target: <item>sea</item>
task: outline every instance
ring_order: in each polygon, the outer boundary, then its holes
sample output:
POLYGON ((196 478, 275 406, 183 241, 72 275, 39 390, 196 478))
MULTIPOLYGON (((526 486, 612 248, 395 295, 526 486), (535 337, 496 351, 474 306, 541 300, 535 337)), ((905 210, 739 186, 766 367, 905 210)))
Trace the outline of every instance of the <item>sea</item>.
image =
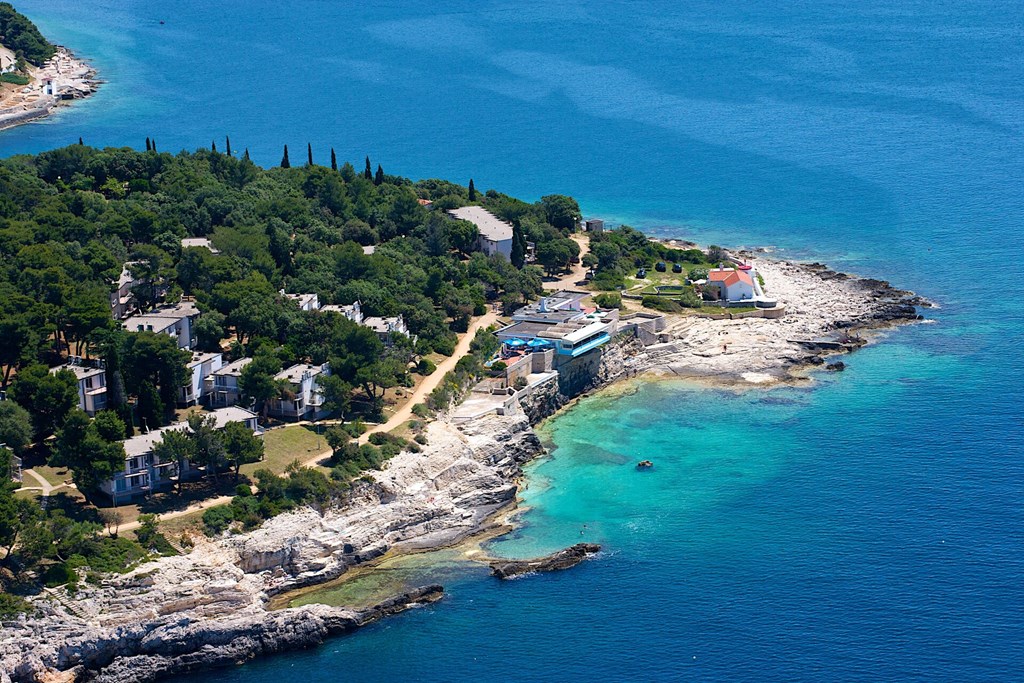
MULTIPOLYGON (((1024 157, 1024 3, 1001 1, 724 2, 500 1, 408 3, 79 0, 19 0, 16 4, 52 38, 91 60, 106 83, 96 96, 39 123, 0 132, 0 157, 73 143, 141 148, 148 136, 165 152, 230 143, 264 166, 278 164, 285 144, 301 160, 309 142, 319 164, 332 149, 361 168, 365 155, 392 174, 451 179, 533 200, 551 192, 574 195, 587 215, 701 243, 768 247, 780 257, 824 261, 836 268, 888 280, 937 302, 926 323, 894 330, 844 360, 848 369, 792 388, 726 391, 669 381, 628 383, 590 397, 540 427, 551 454, 528 467, 520 530, 487 546, 495 554, 524 558, 583 540, 603 544, 601 555, 571 570, 501 583, 474 565, 439 568, 448 597, 312 649, 188 678, 199 682, 432 681, 1024 681, 1024 409, 1022 405, 1024 157), (634 469, 639 458, 655 462, 650 472, 634 469)), ((428 565, 416 579, 437 578, 428 565)))

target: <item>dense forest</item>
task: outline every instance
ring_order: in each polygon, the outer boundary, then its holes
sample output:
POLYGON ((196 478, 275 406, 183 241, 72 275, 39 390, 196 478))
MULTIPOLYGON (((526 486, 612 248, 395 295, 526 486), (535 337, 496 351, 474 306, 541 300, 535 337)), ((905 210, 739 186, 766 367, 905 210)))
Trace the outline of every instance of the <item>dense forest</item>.
MULTIPOLYGON (((19 62, 23 60, 37 66, 41 65, 55 54, 57 48, 42 36, 38 29, 28 18, 16 11, 10 3, 2 2, 0 6, 0 43, 14 52, 19 62)), ((19 64, 19 69, 23 68, 23 64, 19 64)))

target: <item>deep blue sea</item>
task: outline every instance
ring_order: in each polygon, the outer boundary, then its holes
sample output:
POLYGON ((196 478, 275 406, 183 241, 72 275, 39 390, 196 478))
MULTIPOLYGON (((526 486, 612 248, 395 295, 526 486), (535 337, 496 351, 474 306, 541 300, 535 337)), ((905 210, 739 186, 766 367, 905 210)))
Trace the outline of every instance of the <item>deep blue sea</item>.
POLYGON ((1010 2, 715 3, 535 2, 410 3, 21 0, 17 4, 50 36, 91 58, 108 82, 96 97, 43 122, 0 133, 0 157, 73 143, 141 146, 148 135, 166 152, 230 141, 265 166, 311 142, 319 162, 331 149, 359 165, 366 154, 392 174, 456 179, 530 199, 555 192, 577 196, 587 215, 627 222, 655 233, 731 245, 771 245, 787 256, 819 259, 917 291, 940 303, 929 324, 901 329, 847 359, 847 373, 817 378, 813 388, 730 393, 668 382, 633 385, 593 397, 543 426, 553 454, 530 468, 523 530, 493 546, 494 552, 524 556, 585 539, 604 543, 605 553, 573 570, 499 584, 477 569, 444 573, 448 598, 310 651, 285 655, 189 680, 250 682, 497 680, 1024 681, 1024 415, 1021 364, 1024 316, 1024 3, 1010 2), (657 464, 648 474, 632 468, 641 454, 657 464))

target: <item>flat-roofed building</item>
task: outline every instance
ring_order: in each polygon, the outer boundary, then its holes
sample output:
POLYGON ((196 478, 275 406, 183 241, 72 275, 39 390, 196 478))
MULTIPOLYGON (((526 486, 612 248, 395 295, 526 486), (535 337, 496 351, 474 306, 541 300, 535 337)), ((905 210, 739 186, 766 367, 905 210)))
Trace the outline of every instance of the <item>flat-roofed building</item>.
POLYGON ((91 416, 106 408, 107 402, 107 391, 105 370, 101 361, 88 361, 72 355, 67 364, 49 369, 52 374, 62 370, 68 370, 74 373, 78 382, 78 407, 91 416))
POLYGON ((282 289, 279 293, 288 299, 296 302, 299 306, 300 310, 307 311, 320 310, 319 296, 315 293, 291 294, 287 293, 282 289))
POLYGON ((220 352, 193 352, 192 357, 188 364, 190 375, 190 382, 181 388, 178 400, 183 405, 194 405, 204 401, 209 393, 213 390, 214 384, 213 374, 223 367, 223 358, 220 352))
POLYGON ((241 393, 238 383, 242 370, 253 360, 247 357, 238 359, 211 372, 212 384, 211 390, 207 393, 208 401, 211 406, 231 406, 239 401, 241 393))
POLYGON ((214 254, 220 254, 219 250, 213 247, 212 243, 208 238, 198 237, 191 238, 183 238, 181 241, 181 248, 205 248, 214 254))
POLYGON ((476 225, 479 233, 478 244, 480 250, 488 255, 499 253, 510 259, 512 251, 513 227, 510 223, 501 220, 482 207, 478 206, 467 206, 449 210, 449 214, 457 219, 468 221, 476 225))
POLYGON ((357 324, 363 324, 364 318, 361 309, 361 303, 357 300, 351 304, 345 305, 331 304, 325 305, 320 308, 321 311, 338 313, 357 324))
POLYGON ((199 310, 192 301, 183 301, 175 305, 163 306, 144 314, 134 315, 124 320, 122 324, 125 329, 131 332, 149 331, 159 334, 167 334, 175 338, 179 348, 187 349, 191 347, 194 342, 192 330, 193 322, 199 315, 199 310))
POLYGON ((395 340, 396 335, 410 336, 409 331, 402 316, 398 315, 393 317, 369 317, 365 318, 362 324, 367 327, 373 330, 384 344, 389 347, 393 345, 395 340))
POLYGON ((330 366, 326 363, 322 365, 299 364, 291 366, 275 375, 275 380, 283 380, 289 384, 291 397, 269 399, 267 409, 268 414, 285 419, 303 419, 307 417, 317 418, 322 411, 323 397, 317 379, 322 375, 330 375, 330 366))

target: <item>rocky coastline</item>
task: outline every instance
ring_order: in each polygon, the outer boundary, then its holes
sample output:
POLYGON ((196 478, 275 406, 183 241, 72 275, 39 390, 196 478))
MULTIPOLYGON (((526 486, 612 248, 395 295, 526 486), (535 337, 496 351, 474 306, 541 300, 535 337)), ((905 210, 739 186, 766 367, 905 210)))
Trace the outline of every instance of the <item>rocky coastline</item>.
MULTIPOLYGON (((883 282, 838 274, 824 267, 758 259, 768 290, 787 303, 785 319, 706 320, 691 316, 671 321, 664 341, 647 347, 634 337, 621 335, 592 361, 527 395, 510 414, 485 416, 456 426, 440 418, 427 427, 428 446, 420 453, 403 452, 354 488, 344 506, 321 511, 306 508, 275 517, 253 532, 198 541, 190 554, 159 559, 124 575, 106 577, 99 586, 83 582, 74 596, 55 588, 34 599, 37 614, 2 624, 0 631, 0 683, 39 681, 144 682, 321 643, 328 635, 346 633, 383 616, 440 599, 444 589, 435 585, 411 591, 368 610, 355 611, 318 605, 270 610, 271 596, 338 578, 351 568, 387 553, 451 546, 493 524, 496 516, 515 507, 523 464, 545 451, 531 427, 582 395, 640 373, 706 379, 720 386, 753 386, 775 381, 800 381, 803 369, 824 363, 823 357, 854 350, 865 341, 860 334, 918 320, 917 307, 930 304, 883 282)), ((552 564, 576 563, 591 551, 577 549, 552 564)))
POLYGON ((63 46, 58 46, 56 54, 39 68, 30 68, 31 83, 0 99, 0 131, 34 121, 49 115, 61 107, 90 96, 96 92, 101 84, 94 68, 63 46), (52 83, 52 92, 46 91, 46 80, 52 83))

